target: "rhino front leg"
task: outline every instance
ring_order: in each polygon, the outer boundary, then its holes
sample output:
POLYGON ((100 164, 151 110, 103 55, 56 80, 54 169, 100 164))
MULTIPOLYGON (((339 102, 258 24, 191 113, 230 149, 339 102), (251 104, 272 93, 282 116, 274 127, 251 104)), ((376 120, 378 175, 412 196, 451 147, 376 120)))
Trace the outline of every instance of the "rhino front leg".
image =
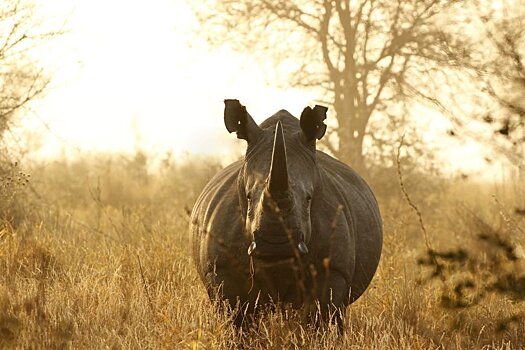
POLYGON ((206 274, 206 282, 208 294, 213 303, 217 306, 218 310, 224 310, 223 303, 226 303, 228 312, 232 317, 234 325, 239 328, 247 323, 251 319, 254 309, 251 302, 250 304, 248 295, 249 285, 247 281, 239 277, 243 274, 235 274, 226 269, 217 268, 206 274))
POLYGON ((331 271, 325 278, 325 282, 318 294, 318 300, 322 324, 325 326, 336 323, 338 329, 338 333, 342 336, 344 328, 344 323, 346 308, 348 303, 349 287, 344 277, 340 274, 334 271, 331 271))

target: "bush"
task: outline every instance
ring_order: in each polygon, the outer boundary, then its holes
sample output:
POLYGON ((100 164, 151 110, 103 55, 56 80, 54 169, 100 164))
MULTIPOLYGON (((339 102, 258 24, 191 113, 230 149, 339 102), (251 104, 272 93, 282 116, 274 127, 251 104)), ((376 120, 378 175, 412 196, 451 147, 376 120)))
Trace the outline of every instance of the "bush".
POLYGON ((29 183, 30 176, 19 169, 18 163, 0 163, 0 221, 15 226, 20 225, 25 216, 25 207, 27 203, 27 186, 29 183))

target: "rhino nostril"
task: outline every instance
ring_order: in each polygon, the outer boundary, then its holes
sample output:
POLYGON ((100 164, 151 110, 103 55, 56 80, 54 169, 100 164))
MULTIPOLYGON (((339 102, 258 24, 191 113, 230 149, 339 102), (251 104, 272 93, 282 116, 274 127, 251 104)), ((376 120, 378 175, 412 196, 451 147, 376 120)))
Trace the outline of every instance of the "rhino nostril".
POLYGON ((306 245, 302 240, 298 245, 298 249, 301 254, 306 254, 308 253, 308 249, 306 245))
POLYGON ((248 254, 250 257, 256 248, 256 242, 254 241, 253 240, 248 249, 248 254))

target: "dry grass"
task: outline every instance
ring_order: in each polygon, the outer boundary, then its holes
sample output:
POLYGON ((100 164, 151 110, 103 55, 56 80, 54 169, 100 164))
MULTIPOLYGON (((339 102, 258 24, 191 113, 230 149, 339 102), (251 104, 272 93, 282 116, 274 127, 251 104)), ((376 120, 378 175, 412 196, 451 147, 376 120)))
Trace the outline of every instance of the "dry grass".
MULTIPOLYGON (((525 303, 495 292, 488 294, 482 302, 467 308, 447 309, 442 305, 441 298, 444 285, 459 277, 450 274, 445 281, 428 279, 429 269, 416 263, 426 250, 417 218, 400 196, 381 200, 385 226, 384 252, 377 275, 367 293, 348 309, 344 337, 338 337, 335 329, 326 332, 308 328, 300 323, 298 315, 290 310, 266 314, 250 331, 238 332, 232 327, 222 305, 215 305, 210 302, 191 262, 187 229, 188 211, 205 182, 217 169, 217 164, 205 165, 200 159, 183 166, 167 164, 156 174, 147 174, 145 159, 85 158, 73 163, 60 162, 31 169, 30 190, 14 191, 12 187, 0 187, 4 198, 25 192, 24 200, 33 204, 20 207, 26 220, 14 222, 5 217, 0 225, 0 348, 70 348, 269 349, 514 349, 525 348, 523 318, 509 322, 505 330, 498 330, 498 320, 511 317, 524 309, 525 303), (32 187, 40 198, 29 199, 32 187)), ((473 212, 497 232, 509 235, 514 244, 524 246, 524 217, 514 213, 514 208, 524 207, 523 198, 514 190, 494 189, 486 185, 453 180, 445 187, 431 188, 415 197, 434 247, 444 249, 464 246, 477 252, 480 261, 486 263, 491 250, 475 239, 479 229, 464 211, 473 212)), ((466 273, 479 280, 484 278, 483 271, 475 270, 466 273)))

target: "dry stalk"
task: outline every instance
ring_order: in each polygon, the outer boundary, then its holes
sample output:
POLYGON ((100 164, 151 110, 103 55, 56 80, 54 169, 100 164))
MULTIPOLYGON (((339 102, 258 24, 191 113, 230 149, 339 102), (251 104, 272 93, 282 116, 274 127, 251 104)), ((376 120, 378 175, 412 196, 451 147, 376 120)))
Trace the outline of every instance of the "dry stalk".
POLYGON ((140 256, 137 251, 137 253, 136 254, 139 268, 144 290, 151 310, 152 314, 156 316, 156 311, 151 297, 149 293, 148 287, 146 281, 143 267, 140 258, 140 256))
POLYGON ((432 247, 429 240, 427 231, 423 221, 422 215, 418 207, 414 203, 411 199, 405 187, 401 169, 400 150, 403 145, 404 137, 404 133, 401 138, 398 146, 396 159, 397 169, 398 178, 399 178, 400 187, 405 199, 409 205, 415 212, 418 218, 420 226, 422 230, 424 237, 426 247, 429 251, 433 251, 432 247))
MULTIPOLYGON (((396 161, 397 167, 397 172, 399 180, 401 190, 405 199, 409 205, 415 212, 418 218, 420 226, 422 230, 425 244, 430 257, 437 268, 441 267, 440 266, 439 262, 438 262, 434 253, 435 251, 432 246, 428 236, 428 233, 424 224, 421 212, 411 199, 405 187, 401 169, 400 152, 401 148, 403 145, 404 137, 405 135, 403 134, 400 140, 399 145, 397 149, 396 161)), ((442 275, 441 279, 444 283, 444 278, 442 275)))

